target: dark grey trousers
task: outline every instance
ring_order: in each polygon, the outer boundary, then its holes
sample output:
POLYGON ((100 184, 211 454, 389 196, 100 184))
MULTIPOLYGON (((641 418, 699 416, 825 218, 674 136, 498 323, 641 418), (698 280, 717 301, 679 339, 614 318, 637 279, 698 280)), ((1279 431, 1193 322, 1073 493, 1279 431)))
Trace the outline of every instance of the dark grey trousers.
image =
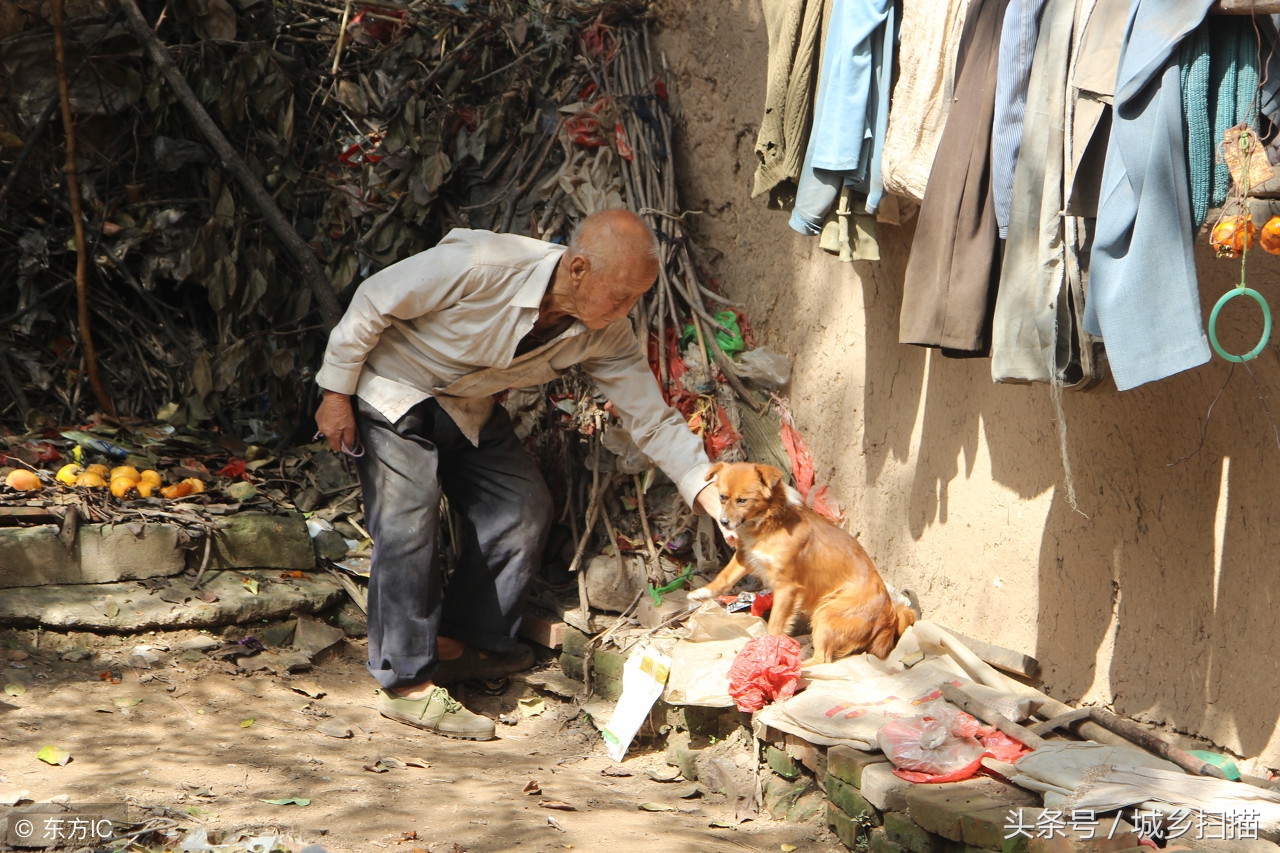
POLYGON ((362 400, 357 401, 357 427, 366 452, 357 461, 367 528, 374 542, 368 600, 369 671, 381 685, 390 688, 410 686, 431 678, 437 665, 436 642, 440 634, 483 650, 501 652, 514 649, 526 587, 538 565, 553 513, 550 493, 533 461, 515 437, 507 411, 499 404, 480 433, 480 447, 473 446, 433 398, 413 407, 394 426, 362 400), (445 585, 438 549, 441 521, 440 494, 446 495, 458 525, 459 551, 454 571, 445 585))

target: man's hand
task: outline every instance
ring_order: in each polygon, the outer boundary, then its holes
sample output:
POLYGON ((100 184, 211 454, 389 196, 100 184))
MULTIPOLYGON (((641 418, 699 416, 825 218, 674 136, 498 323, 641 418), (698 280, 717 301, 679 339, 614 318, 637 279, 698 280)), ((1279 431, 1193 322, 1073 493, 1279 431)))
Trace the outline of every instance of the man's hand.
POLYGON ((315 417, 319 432, 326 440, 331 449, 337 453, 356 447, 357 434, 351 396, 326 390, 315 417))
POLYGON ((739 539, 737 534, 725 528, 720 522, 721 509, 719 496, 713 484, 709 484, 697 494, 697 502, 716 523, 726 544, 733 548, 737 547, 739 539))

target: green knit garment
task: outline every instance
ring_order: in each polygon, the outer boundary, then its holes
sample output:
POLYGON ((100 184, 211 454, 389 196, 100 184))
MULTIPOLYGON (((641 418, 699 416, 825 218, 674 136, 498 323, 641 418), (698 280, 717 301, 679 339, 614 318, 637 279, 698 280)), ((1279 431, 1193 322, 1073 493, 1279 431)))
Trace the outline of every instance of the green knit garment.
POLYGON ((1239 20, 1219 16, 1200 25, 1180 48, 1180 64, 1183 108, 1194 230, 1204 224, 1209 208, 1218 207, 1225 202, 1231 181, 1229 170, 1219 148, 1228 129, 1244 121, 1257 130, 1258 124, 1259 47, 1252 24, 1246 17, 1239 20))

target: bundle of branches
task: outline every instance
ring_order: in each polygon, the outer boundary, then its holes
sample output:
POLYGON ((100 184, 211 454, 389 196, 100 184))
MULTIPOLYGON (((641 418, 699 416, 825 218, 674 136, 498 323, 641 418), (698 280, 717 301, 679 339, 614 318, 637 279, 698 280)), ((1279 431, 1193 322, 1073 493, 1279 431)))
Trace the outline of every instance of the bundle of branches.
MULTIPOLYGON (((659 234, 664 258, 659 283, 633 315, 668 399, 704 434, 711 457, 737 452, 738 400, 761 407, 739 379, 723 342, 750 330, 699 267, 678 201, 665 75, 656 66, 640 0, 455 3, 295 0, 275 3, 180 0, 155 9, 123 0, 121 16, 55 22, 1 42, 0 167, 8 166, 0 197, 0 229, 21 251, 0 259, 0 377, 11 401, 0 404, 0 426, 86 421, 95 407, 145 419, 164 407, 172 421, 208 422, 253 442, 295 443, 310 434, 312 378, 337 306, 373 271, 431 246, 450 228, 463 225, 562 240, 583 215, 622 205, 641 213, 659 234), (104 381, 88 396, 92 336, 104 381), (69 121, 48 123, 60 102, 69 121)), ((603 525, 604 547, 640 551, 655 585, 679 570, 692 521, 627 463, 629 439, 602 413, 582 377, 570 376, 539 398, 531 413, 532 442, 556 477, 569 529, 566 562, 577 565, 603 525)))

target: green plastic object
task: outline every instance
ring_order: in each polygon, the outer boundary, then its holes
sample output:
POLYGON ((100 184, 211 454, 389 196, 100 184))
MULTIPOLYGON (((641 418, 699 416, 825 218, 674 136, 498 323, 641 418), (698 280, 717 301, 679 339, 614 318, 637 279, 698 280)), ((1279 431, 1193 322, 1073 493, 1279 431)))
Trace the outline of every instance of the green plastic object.
POLYGON ((673 581, 660 587, 655 588, 650 583, 647 587, 647 591, 651 599, 654 606, 660 606, 663 600, 662 596, 683 587, 686 582, 692 577, 693 572, 693 568, 692 564, 687 564, 684 569, 673 581))
POLYGON ((1222 770, 1227 779, 1233 781, 1239 781, 1241 774, 1234 760, 1225 755, 1203 750, 1190 750, 1189 754, 1205 762, 1222 770))
MULTIPOLYGON (((736 314, 732 311, 726 310, 715 315, 717 321, 726 329, 716 328, 714 334, 717 343, 726 356, 731 357, 745 350, 745 344, 736 314)), ((696 338, 696 332, 693 324, 689 324, 684 329, 680 340, 681 348, 685 347, 696 338)), ((707 355, 714 363, 714 355, 708 344, 707 355)))
POLYGON ((1239 286, 1222 295, 1213 308, 1209 319, 1208 332, 1211 345, 1215 352, 1226 360, 1238 363, 1248 361, 1258 356, 1269 341, 1272 325, 1272 319, 1268 304, 1261 294, 1251 288, 1239 286), (1256 301, 1262 310, 1264 325, 1260 339, 1253 349, 1242 355, 1237 355, 1226 352, 1219 343, 1216 328, 1219 314, 1224 305, 1238 295, 1247 295, 1256 301))

